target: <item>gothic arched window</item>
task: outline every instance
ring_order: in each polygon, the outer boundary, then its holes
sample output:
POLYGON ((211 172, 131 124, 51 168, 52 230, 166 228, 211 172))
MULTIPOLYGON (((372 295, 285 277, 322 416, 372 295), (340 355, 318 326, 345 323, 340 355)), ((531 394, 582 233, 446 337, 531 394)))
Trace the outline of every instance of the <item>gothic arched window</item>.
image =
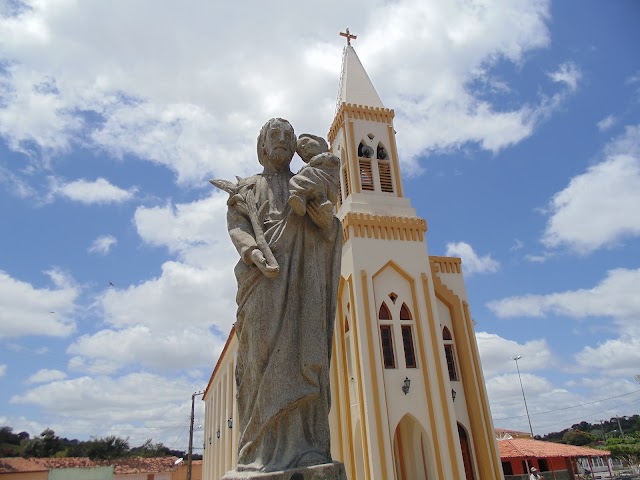
MULTIPOLYGON (((413 322, 413 317, 409 308, 403 301, 401 305, 391 305, 391 309, 386 302, 382 302, 379 309, 378 314, 384 368, 396 368, 396 364, 394 348, 394 329, 396 334, 396 338, 401 338, 405 361, 405 368, 417 368, 417 361, 415 351, 413 335, 413 325, 408 322, 413 322), (398 319, 403 323, 399 324, 398 319)), ((391 292, 388 297, 394 304, 399 297, 395 292, 391 292)))
POLYGON ((452 336, 448 328, 445 326, 442 333, 443 337, 445 354, 449 375, 451 381, 458 381, 459 378, 456 366, 454 344, 452 336))

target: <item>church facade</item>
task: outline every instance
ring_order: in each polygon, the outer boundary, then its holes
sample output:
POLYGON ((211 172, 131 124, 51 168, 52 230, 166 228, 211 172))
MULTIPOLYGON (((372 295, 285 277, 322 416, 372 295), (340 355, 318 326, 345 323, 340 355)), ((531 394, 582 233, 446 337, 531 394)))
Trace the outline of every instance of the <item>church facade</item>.
MULTIPOLYGON (((394 110, 385 108, 352 46, 347 45, 344 51, 337 112, 328 135, 331 151, 341 159, 341 195, 336 209, 343 228, 343 251, 331 370, 332 402, 330 421, 333 459, 343 462, 350 480, 502 479, 503 475, 459 258, 429 256, 426 241, 427 222, 417 216, 408 198, 404 197, 393 123, 394 110)), ((238 432, 234 429, 235 407, 234 372, 238 340, 232 330, 205 392, 205 434, 203 480, 217 480, 236 464, 238 432)))

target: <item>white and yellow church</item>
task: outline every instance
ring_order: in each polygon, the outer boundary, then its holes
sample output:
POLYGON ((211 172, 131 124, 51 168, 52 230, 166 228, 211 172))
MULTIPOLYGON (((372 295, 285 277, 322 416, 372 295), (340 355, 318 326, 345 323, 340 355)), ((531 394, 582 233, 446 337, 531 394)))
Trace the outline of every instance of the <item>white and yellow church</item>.
MULTIPOLYGON (((343 226, 343 251, 331 370, 332 402, 330 417, 332 457, 344 463, 349 480, 490 480, 503 478, 485 386, 459 258, 429 256, 426 241, 427 222, 418 216, 403 192, 393 121, 395 111, 385 108, 351 44, 344 50, 337 111, 328 135, 332 152, 341 159, 341 194, 336 213, 343 226)), ((234 372, 238 342, 232 330, 204 394, 206 416, 203 480, 217 480, 236 466, 238 433, 233 423, 236 413, 234 372)))

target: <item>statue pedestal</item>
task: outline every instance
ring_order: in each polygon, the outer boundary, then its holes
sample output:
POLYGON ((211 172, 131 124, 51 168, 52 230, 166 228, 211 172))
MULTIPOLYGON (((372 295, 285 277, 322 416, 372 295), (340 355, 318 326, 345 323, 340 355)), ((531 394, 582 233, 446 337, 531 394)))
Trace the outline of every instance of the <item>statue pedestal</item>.
POLYGON ((234 470, 227 472, 222 478, 222 480, 347 480, 345 469, 343 464, 338 462, 332 463, 271 472, 238 472, 234 470))

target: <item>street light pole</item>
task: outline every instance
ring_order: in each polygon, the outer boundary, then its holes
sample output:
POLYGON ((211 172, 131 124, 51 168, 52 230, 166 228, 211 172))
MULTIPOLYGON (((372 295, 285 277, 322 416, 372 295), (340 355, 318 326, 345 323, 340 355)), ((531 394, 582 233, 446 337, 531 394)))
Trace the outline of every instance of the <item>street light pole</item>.
POLYGON ((518 362, 518 360, 522 358, 522 356, 518 355, 517 357, 513 357, 514 362, 515 361, 517 369, 520 384, 523 398, 526 412, 530 429, 532 440, 534 436, 531 422, 527 404, 520 373, 518 362))
POLYGON ((193 443, 194 421, 195 399, 196 396, 203 395, 204 391, 194 392, 192 395, 192 400, 190 422, 189 449, 188 450, 187 475, 187 480, 191 480, 192 476, 192 457, 193 443))

